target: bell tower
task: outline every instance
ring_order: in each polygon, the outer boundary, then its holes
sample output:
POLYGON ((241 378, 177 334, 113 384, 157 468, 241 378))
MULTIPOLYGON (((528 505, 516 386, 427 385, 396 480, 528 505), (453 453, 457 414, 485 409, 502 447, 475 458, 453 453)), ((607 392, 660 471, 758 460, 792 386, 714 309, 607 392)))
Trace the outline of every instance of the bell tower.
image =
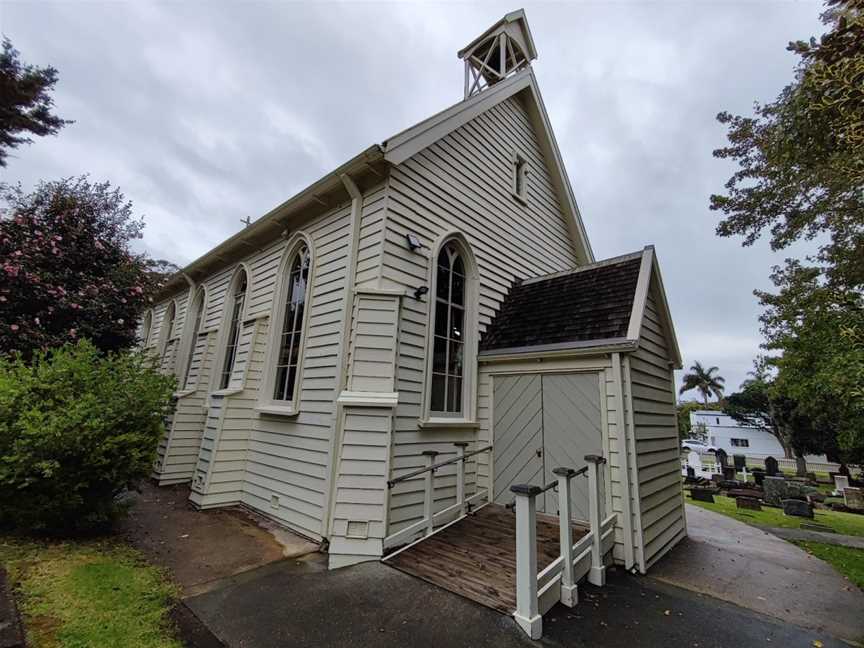
POLYGON ((513 74, 529 66, 532 60, 536 59, 537 54, 524 10, 520 9, 507 14, 483 33, 458 52, 458 57, 464 61, 465 71, 465 81, 464 94, 466 98, 478 93, 513 74))

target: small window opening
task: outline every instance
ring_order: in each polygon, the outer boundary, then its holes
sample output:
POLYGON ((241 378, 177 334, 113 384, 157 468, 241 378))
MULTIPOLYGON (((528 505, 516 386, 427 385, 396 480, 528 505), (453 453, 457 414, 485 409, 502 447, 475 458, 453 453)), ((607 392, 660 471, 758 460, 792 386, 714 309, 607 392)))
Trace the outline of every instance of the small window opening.
POLYGON ((513 193, 523 201, 527 199, 528 171, 528 164, 524 157, 517 154, 515 157, 513 171, 513 193))

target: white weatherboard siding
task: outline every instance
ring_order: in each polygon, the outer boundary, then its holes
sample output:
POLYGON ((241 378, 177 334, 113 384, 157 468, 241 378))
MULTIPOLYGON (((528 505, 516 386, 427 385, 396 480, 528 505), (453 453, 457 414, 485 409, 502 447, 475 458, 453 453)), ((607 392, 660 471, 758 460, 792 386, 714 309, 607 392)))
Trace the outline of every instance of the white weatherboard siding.
POLYGON ((680 454, 675 405, 676 400, 667 334, 654 294, 656 287, 652 286, 647 299, 640 335, 639 348, 625 360, 625 376, 629 373, 626 383, 631 385, 628 402, 632 409, 638 482, 638 498, 642 532, 642 562, 640 567, 643 571, 657 560, 686 534, 680 471, 680 454))
MULTIPOLYGON (((392 170, 387 198, 382 275, 408 292, 429 283, 430 269, 436 263, 429 251, 446 232, 459 231, 464 235, 476 259, 479 278, 478 322, 481 333, 494 315, 513 280, 575 267, 578 260, 535 128, 520 98, 516 95, 485 112, 392 170), (512 196, 512 162, 515 151, 524 157, 530 166, 527 205, 512 196), (408 232, 416 234, 426 247, 411 253, 404 241, 408 232)), ((403 301, 400 326, 397 386, 399 401, 396 411, 392 454, 393 476, 424 466, 423 450, 439 451, 438 461, 455 456, 454 441, 475 441, 478 437, 474 428, 419 428, 425 378, 427 325, 432 294, 419 301, 407 296, 403 301)), ((389 534, 422 518, 422 477, 398 484, 390 493, 389 534)), ((455 499, 455 468, 451 466, 436 475, 436 509, 442 508, 455 499)), ((469 465, 467 493, 473 492, 474 462, 469 465)))

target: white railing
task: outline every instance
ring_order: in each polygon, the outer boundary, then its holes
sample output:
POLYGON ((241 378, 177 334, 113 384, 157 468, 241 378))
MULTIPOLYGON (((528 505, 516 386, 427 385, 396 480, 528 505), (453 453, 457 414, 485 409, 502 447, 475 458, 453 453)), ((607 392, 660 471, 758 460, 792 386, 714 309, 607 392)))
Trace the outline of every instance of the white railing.
POLYGON ((602 467, 606 461, 602 456, 589 455, 585 457, 587 465, 578 471, 568 468, 555 469, 556 480, 543 487, 528 485, 515 485, 510 487, 515 496, 516 524, 516 609, 513 615, 516 622, 533 640, 542 637, 542 615, 559 602, 571 608, 578 602, 577 582, 586 575, 588 582, 597 586, 605 586, 605 568, 603 559, 614 543, 614 514, 604 517, 600 486, 602 482, 602 467), (537 568, 536 496, 557 485, 558 489, 559 529, 560 555, 539 574, 537 568), (573 493, 571 480, 586 473, 589 481, 589 532, 573 544, 570 514, 573 493))
POLYGON ((388 489, 400 483, 421 475, 424 475, 424 510, 422 519, 385 538, 384 543, 385 549, 420 540, 435 532, 436 527, 462 519, 479 501, 489 501, 489 488, 477 488, 473 494, 466 496, 466 475, 465 464, 467 460, 482 453, 491 451, 491 445, 466 453, 468 442, 455 442, 456 457, 440 462, 434 462, 439 452, 431 450, 423 451, 427 465, 388 481, 388 489), (452 464, 456 465, 456 493, 455 502, 439 511, 434 511, 435 505, 434 491, 436 474, 441 468, 452 464))

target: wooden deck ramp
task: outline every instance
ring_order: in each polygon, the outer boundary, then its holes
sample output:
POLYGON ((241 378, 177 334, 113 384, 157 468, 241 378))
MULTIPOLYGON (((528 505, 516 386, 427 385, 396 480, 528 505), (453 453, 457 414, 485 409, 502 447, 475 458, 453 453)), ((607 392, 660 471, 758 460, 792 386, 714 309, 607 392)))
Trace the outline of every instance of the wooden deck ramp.
MULTIPOLYGON (((516 550, 515 517, 513 511, 497 504, 489 504, 455 523, 384 560, 385 564, 505 614, 510 615, 516 608, 516 550)), ((537 514, 537 566, 540 571, 560 555, 558 520, 554 517, 537 514)), ((584 527, 573 525, 573 538, 575 542, 588 533, 584 527)))

